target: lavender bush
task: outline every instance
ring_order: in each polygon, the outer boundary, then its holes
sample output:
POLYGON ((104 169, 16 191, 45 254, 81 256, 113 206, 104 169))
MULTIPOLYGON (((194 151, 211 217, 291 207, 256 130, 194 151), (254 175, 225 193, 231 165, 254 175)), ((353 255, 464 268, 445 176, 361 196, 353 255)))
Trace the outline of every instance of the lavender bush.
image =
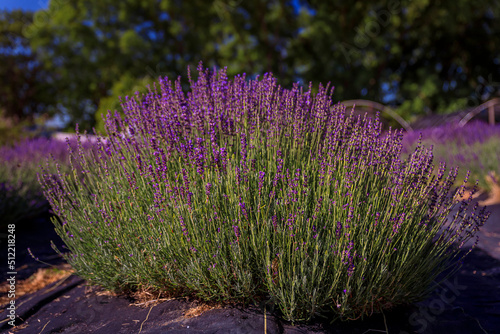
MULTIPOLYGON (((416 131, 405 135, 403 141, 403 154, 409 154, 417 144, 420 133, 422 136, 422 141, 424 145, 428 147, 433 146, 433 152, 436 160, 445 162, 449 165, 460 167, 458 175, 458 178, 464 178, 468 171, 470 171, 470 179, 479 182, 479 188, 490 191, 491 185, 486 178, 492 173, 500 175, 500 129, 500 125, 492 126, 479 121, 469 123, 461 128, 456 125, 448 125, 416 131)), ((473 183, 468 186, 473 186, 473 183)))
POLYGON ((80 147, 71 152, 73 168, 82 170, 83 178, 61 173, 56 177, 48 173, 40 178, 45 194, 58 218, 52 221, 71 252, 64 256, 81 277, 110 289, 127 291, 139 288, 152 288, 174 295, 193 295, 203 300, 236 301, 265 301, 275 304, 286 320, 297 321, 328 314, 335 319, 352 319, 425 298, 436 285, 436 278, 444 269, 457 264, 459 249, 488 218, 484 210, 466 211, 471 199, 458 202, 464 187, 451 191, 457 170, 446 173, 443 165, 434 176, 431 151, 420 146, 404 161, 400 159, 402 133, 393 131, 382 138, 380 121, 352 117, 341 104, 332 106, 331 88, 320 85, 317 95, 296 86, 289 90, 281 88, 271 73, 250 81, 244 75, 228 80, 225 69, 212 73, 199 65, 197 81, 188 74, 191 91, 182 92, 180 79, 174 82, 164 78, 145 95, 126 98, 123 104, 125 116, 109 114, 106 121, 107 140, 99 140, 95 154, 85 155, 80 147), (445 225, 446 218, 455 204, 461 206, 453 220, 445 225))

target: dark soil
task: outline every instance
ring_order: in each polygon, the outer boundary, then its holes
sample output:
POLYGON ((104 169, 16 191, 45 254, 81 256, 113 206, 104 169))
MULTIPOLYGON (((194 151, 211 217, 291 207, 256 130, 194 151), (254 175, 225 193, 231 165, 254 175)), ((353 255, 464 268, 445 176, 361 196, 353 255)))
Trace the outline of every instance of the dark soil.
MULTIPOLYGON (((51 215, 47 212, 33 219, 29 219, 17 222, 15 231, 16 265, 17 271, 16 280, 20 281, 26 279, 36 272, 40 268, 50 267, 46 264, 57 265, 66 262, 51 248, 50 241, 53 241, 56 246, 60 251, 64 251, 64 243, 54 230, 54 226, 50 220, 51 215), (32 252, 40 261, 33 258, 29 253, 28 247, 32 252), (39 261, 48 263, 44 264, 39 261)), ((0 243, 2 250, 0 253, 0 261, 2 270, 7 263, 7 231, 0 231, 0 243)), ((0 282, 4 282, 7 277, 7 270, 0 271, 0 282)))
MULTIPOLYGON (((462 268, 435 291, 434 295, 423 302, 410 306, 397 308, 384 314, 375 314, 368 319, 332 324, 327 320, 318 320, 311 324, 290 324, 278 319, 275 312, 267 306, 264 313, 264 305, 237 305, 210 309, 194 300, 176 299, 136 306, 130 297, 109 295, 97 288, 88 287, 85 281, 76 276, 71 276, 65 280, 53 283, 41 290, 16 299, 16 327, 12 328, 8 323, 8 310, 4 307, 1 311, 0 331, 7 333, 199 333, 382 333, 456 333, 460 334, 487 333, 500 333, 500 204, 489 208, 494 212, 480 234, 481 240, 478 247, 465 258, 462 268)), ((62 242, 53 230, 52 224, 45 216, 31 222, 24 222, 16 227, 16 242, 18 271, 17 281, 27 278, 39 268, 46 266, 31 258, 26 250, 28 246, 40 260, 53 264, 59 264, 64 262, 48 245, 52 239, 61 250, 62 242)), ((6 255, 4 250, 0 255, 0 262, 6 263, 6 255)), ((7 278, 2 270, 2 282, 7 278)), ((2 235, 2 248, 6 243, 2 235)))

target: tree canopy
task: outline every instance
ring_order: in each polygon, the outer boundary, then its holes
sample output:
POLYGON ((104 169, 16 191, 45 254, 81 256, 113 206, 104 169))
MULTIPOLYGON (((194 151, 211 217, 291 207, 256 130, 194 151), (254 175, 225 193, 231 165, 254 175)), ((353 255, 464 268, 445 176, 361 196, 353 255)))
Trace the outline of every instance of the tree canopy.
POLYGON ((430 112, 439 113, 477 104, 499 93, 500 69, 500 23, 496 18, 500 12, 500 3, 492 0, 445 0, 433 2, 427 0, 325 1, 314 0, 268 1, 217 0, 213 2, 169 0, 129 0, 125 1, 103 0, 51 0, 48 9, 36 12, 32 23, 24 27, 24 34, 45 70, 55 79, 50 83, 57 93, 53 106, 58 106, 83 127, 90 128, 108 110, 120 109, 118 96, 130 95, 162 76, 176 77, 185 74, 187 65, 196 66, 201 59, 206 66, 228 67, 228 74, 247 73, 250 77, 272 71, 285 87, 297 81, 303 84, 331 82, 335 87, 335 99, 340 100, 363 98, 391 105, 405 118, 430 112))
POLYGON ((33 13, 29 12, 17 11, 8 12, 4 11, 0 11, 0 83, 0 116, 8 118, 16 122, 29 118, 35 114, 43 112, 48 112, 51 110, 50 105, 54 104, 54 93, 51 87, 51 79, 49 74, 44 70, 43 65, 37 58, 36 54, 32 53, 29 40, 23 36, 23 26, 32 22, 33 13))

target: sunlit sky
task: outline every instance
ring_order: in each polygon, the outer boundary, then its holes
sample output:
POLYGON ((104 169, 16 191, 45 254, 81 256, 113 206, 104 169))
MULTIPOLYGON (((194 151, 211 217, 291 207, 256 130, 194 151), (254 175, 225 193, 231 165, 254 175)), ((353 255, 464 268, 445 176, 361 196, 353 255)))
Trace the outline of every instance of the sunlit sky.
POLYGON ((49 0, 0 0, 0 10, 13 10, 20 9, 36 11, 42 9, 44 9, 48 7, 49 0))

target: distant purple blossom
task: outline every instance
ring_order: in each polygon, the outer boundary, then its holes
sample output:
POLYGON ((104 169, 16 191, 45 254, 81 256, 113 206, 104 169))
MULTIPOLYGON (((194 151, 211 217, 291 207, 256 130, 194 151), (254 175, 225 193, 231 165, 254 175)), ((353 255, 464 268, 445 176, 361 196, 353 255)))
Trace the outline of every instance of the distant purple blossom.
POLYGON ((402 144, 404 153, 408 153, 412 146, 417 143, 420 137, 425 141, 429 141, 435 144, 445 144, 449 142, 453 142, 460 145, 470 145, 474 143, 483 143, 491 137, 494 136, 500 136, 500 125, 493 126, 481 121, 472 121, 461 127, 456 124, 450 124, 424 129, 419 129, 404 135, 402 144))

